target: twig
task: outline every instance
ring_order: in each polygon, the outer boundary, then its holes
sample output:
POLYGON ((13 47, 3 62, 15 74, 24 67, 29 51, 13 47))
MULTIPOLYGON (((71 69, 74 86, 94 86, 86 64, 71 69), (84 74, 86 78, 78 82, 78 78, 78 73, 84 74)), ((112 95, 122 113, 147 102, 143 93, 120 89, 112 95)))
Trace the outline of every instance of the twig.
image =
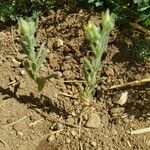
POLYGON ((83 146, 81 141, 79 141, 80 146, 80 150, 83 150, 83 146))
POLYGON ((78 126, 65 122, 60 120, 56 118, 52 118, 46 114, 43 113, 43 112, 38 109, 34 108, 35 111, 42 115, 42 116, 47 118, 51 121, 59 122, 66 125, 76 128, 78 128, 78 126))
POLYGON ((24 116, 24 117, 16 121, 9 124, 4 127, 7 127, 13 125, 27 118, 28 117, 30 116, 24 116))
POLYGON ((144 128, 136 130, 131 131, 131 135, 135 134, 139 134, 143 133, 150 132, 150 127, 146 127, 148 128, 144 128))
POLYGON ((66 83, 85 83, 85 81, 83 80, 67 80, 62 82, 66 83))
POLYGON ((149 82, 150 82, 150 78, 144 78, 146 79, 137 80, 130 82, 124 83, 120 85, 114 85, 109 88, 110 89, 122 88, 127 86, 131 86, 143 84, 149 82))
POLYGON ((74 95, 72 95, 65 93, 62 92, 60 93, 59 94, 69 97, 77 99, 78 97, 74 95))
POLYGON ((8 85, 12 85, 16 83, 20 83, 15 80, 11 81, 13 82, 8 83, 5 87, 10 86, 8 85))
POLYGON ((38 120, 37 120, 29 124, 29 126, 33 126, 42 121, 44 119, 40 119, 38 120))

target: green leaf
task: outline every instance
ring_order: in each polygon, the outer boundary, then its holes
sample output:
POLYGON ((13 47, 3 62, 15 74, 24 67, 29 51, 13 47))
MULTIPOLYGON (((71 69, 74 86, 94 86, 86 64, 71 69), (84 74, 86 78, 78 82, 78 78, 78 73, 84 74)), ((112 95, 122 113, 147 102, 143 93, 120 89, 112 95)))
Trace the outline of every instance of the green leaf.
POLYGON ((85 67, 83 67, 83 75, 86 81, 87 83, 88 81, 88 73, 85 67))
POLYGON ((49 75, 45 77, 38 77, 36 78, 36 82, 38 86, 38 90, 41 91, 44 87, 46 83, 46 79, 47 80, 51 78, 56 76, 54 75, 49 75))
POLYGON ((88 58, 84 58, 84 63, 91 72, 93 72, 93 67, 89 59, 88 58))
POLYGON ((38 90, 40 91, 44 88, 46 81, 46 79, 41 77, 42 78, 36 78, 36 82, 38 86, 38 90))
POLYGON ((36 65, 33 61, 31 65, 33 71, 36 72, 37 70, 37 69, 36 65))
POLYGON ((43 51, 45 48, 45 43, 42 43, 42 44, 39 49, 37 54, 36 61, 38 61, 41 56, 43 51))
POLYGON ((45 49, 44 44, 42 44, 39 51, 39 55, 36 57, 38 58, 37 61, 37 69, 39 69, 44 62, 46 58, 46 47, 45 49))

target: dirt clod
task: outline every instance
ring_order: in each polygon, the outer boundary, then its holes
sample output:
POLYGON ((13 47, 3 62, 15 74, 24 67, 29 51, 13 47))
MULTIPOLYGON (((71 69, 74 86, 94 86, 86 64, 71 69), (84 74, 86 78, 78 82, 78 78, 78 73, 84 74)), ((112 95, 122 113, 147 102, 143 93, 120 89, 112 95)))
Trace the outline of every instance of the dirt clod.
POLYGON ((86 127, 93 128, 99 128, 101 125, 101 123, 99 115, 96 113, 92 113, 89 117, 89 118, 86 124, 86 127))

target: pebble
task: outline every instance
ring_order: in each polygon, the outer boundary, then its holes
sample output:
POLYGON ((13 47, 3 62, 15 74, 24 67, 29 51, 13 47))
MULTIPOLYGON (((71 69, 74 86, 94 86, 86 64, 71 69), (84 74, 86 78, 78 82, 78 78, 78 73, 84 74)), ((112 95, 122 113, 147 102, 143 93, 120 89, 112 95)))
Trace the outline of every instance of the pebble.
POLYGON ((72 71, 71 70, 67 70, 63 72, 63 74, 64 78, 69 79, 72 77, 72 71))
POLYGON ((74 119, 70 117, 65 121, 68 122, 70 124, 74 124, 74 119))
POLYGON ((55 48, 59 48, 64 45, 64 44, 63 40, 58 38, 56 42, 55 41, 53 45, 55 48))
POLYGON ((93 128, 99 128, 101 124, 101 121, 99 115, 95 113, 92 113, 89 117, 89 119, 86 124, 86 127, 93 128))
POLYGON ((18 137, 22 139, 23 135, 23 132, 19 131, 16 132, 16 133, 18 137))
POLYGON ((52 134, 48 137, 47 141, 48 139, 48 142, 51 142, 55 140, 55 138, 54 134, 52 134))
POLYGON ((25 75, 26 73, 27 72, 23 69, 21 69, 20 73, 22 74, 20 75, 25 75))
POLYGON ((71 132, 72 136, 76 136, 77 134, 77 132, 73 130, 71 132))
POLYGON ((97 145, 95 141, 91 141, 90 144, 91 146, 96 147, 96 145, 97 145))
POLYGON ((14 64, 15 68, 16 67, 20 66, 21 62, 18 61, 14 58, 11 59, 14 64))
POLYGON ((18 53, 16 57, 16 60, 20 62, 21 62, 25 59, 26 55, 24 54, 22 54, 18 53))
POLYGON ((60 130, 64 128, 64 127, 61 123, 57 123, 54 127, 55 130, 60 130))
POLYGON ((60 71, 56 71, 54 74, 56 75, 59 80, 62 76, 62 73, 60 71))
POLYGON ((113 68, 108 68, 104 70, 104 73, 108 76, 106 77, 113 76, 114 76, 114 72, 113 68))
POLYGON ((71 141, 71 139, 69 138, 68 139, 67 137, 66 142, 68 145, 71 141))

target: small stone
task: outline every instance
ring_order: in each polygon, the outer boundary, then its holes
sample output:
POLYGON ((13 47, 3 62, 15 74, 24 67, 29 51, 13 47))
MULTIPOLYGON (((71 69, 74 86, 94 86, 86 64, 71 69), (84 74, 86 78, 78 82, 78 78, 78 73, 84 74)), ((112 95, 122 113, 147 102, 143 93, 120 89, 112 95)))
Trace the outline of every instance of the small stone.
POLYGON ((72 136, 76 136, 77 134, 77 132, 73 130, 71 132, 72 136))
POLYGON ((71 114, 72 116, 76 116, 76 112, 73 110, 71 114))
POLYGON ((88 115, 84 114, 86 115, 83 115, 83 119, 86 121, 88 120, 88 115))
POLYGON ((16 60, 20 62, 21 62, 25 59, 26 55, 24 54, 22 54, 18 53, 16 57, 16 60))
POLYGON ((54 42, 54 45, 52 45, 56 48, 61 48, 59 47, 63 46, 63 40, 59 39, 56 40, 58 41, 54 42))
POLYGON ((122 93, 120 98, 118 98, 120 99, 116 101, 116 103, 122 106, 126 103, 128 96, 128 92, 126 91, 122 93))
POLYGON ((69 124, 74 124, 74 119, 70 117, 66 120, 69 124))
POLYGON ((72 71, 71 70, 67 70, 63 72, 63 74, 64 78, 69 79, 72 77, 72 71))
POLYGON ((20 66, 21 62, 18 61, 14 58, 11 59, 14 64, 15 68, 16 67, 20 66))
POLYGON ((95 113, 92 113, 89 117, 89 119, 86 124, 86 127, 93 128, 99 128, 101 124, 99 115, 95 113))
POLYGON ((96 147, 96 145, 97 145, 95 141, 91 141, 90 144, 91 146, 96 147))
POLYGON ((114 76, 114 72, 113 68, 108 68, 104 70, 104 73, 108 76, 106 77, 113 76, 114 76))
POLYGON ((23 69, 21 69, 20 73, 22 74, 20 75, 25 75, 26 73, 27 72, 23 69))
POLYGON ((23 135, 23 132, 19 131, 16 132, 16 133, 18 137, 22 139, 23 135))
POLYGON ((64 127, 61 123, 57 123, 54 127, 54 130, 60 130, 64 128, 64 127))
POLYGON ((71 58, 71 56, 65 56, 64 59, 66 60, 70 60, 71 58))
POLYGON ((62 76, 62 73, 60 71, 56 71, 54 74, 56 75, 59 80, 62 76))
POLYGON ((101 85, 102 90, 107 90, 108 89, 105 85, 101 85))
POLYGON ((54 134, 52 134, 48 137, 47 141, 48 139, 48 142, 51 142, 55 140, 55 138, 54 134))
POLYGON ((140 80, 142 78, 141 75, 142 74, 137 74, 134 76, 135 80, 140 80))
POLYGON ((70 144, 71 140, 70 138, 67 138, 66 141, 67 144, 70 144))

